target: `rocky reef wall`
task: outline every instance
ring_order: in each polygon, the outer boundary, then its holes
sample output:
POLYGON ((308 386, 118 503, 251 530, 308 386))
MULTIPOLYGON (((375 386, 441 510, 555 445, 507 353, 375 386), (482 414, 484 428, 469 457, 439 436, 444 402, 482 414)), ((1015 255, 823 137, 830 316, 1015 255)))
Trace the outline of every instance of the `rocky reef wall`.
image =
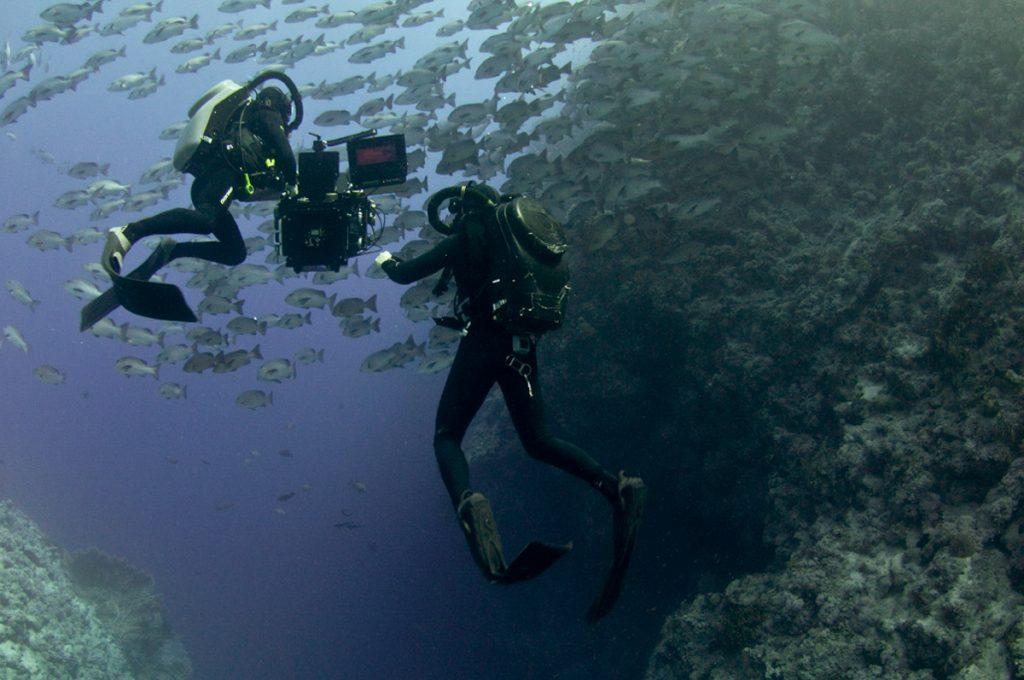
POLYGON ((168 625, 150 577, 124 562, 95 550, 71 554, 51 543, 31 521, 6 501, 0 504, 0 676, 14 678, 67 678, 105 680, 120 678, 151 678, 155 680, 182 680, 191 676, 191 665, 185 649, 168 625))
MULTIPOLYGON (((651 479, 653 523, 645 527, 644 545, 686 540, 692 559, 675 567, 691 591, 665 622, 645 675, 651 680, 674 678, 1024 678, 1024 220, 1024 5, 1009 1, 765 2, 652 2, 580 71, 566 113, 591 134, 551 165, 552 186, 572 178, 577 186, 567 213, 576 257, 570 325, 544 341, 544 384, 571 434, 604 459, 624 460, 651 479), (711 527, 720 539, 685 537, 711 527)), ((492 424, 505 416, 494 403, 483 429, 491 440, 512 432, 492 424)))

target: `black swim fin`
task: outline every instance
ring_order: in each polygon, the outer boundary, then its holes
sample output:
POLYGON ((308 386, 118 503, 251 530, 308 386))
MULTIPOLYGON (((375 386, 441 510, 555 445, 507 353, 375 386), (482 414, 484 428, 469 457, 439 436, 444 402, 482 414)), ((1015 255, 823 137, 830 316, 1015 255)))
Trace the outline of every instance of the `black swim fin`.
POLYGON ((124 277, 115 277, 113 281, 117 296, 122 306, 136 315, 156 319, 184 322, 196 322, 197 318, 185 300, 183 294, 177 286, 170 284, 145 281, 124 277))
POLYGON ((80 331, 84 332, 122 305, 115 289, 112 287, 100 295, 89 302, 82 308, 80 322, 80 331))
POLYGON ((508 585, 524 581, 537 577, 549 568, 559 559, 569 552, 573 547, 571 542, 563 545, 551 544, 538 541, 532 541, 524 548, 508 566, 503 575, 494 581, 499 584, 508 585))
POLYGON ((110 271, 113 286, 83 307, 81 314, 80 330, 85 331, 122 305, 134 314, 151 318, 192 322, 197 320, 178 287, 168 284, 152 282, 147 280, 168 262, 173 241, 167 240, 160 244, 146 260, 124 277, 110 271))
POLYGON ((613 562, 606 576, 601 592, 589 609, 586 616, 587 621, 592 624, 596 623, 610 612, 619 598, 634 546, 646 498, 646 489, 642 480, 638 477, 627 477, 620 471, 619 480, 619 494, 621 506, 615 509, 614 522, 615 543, 613 562))

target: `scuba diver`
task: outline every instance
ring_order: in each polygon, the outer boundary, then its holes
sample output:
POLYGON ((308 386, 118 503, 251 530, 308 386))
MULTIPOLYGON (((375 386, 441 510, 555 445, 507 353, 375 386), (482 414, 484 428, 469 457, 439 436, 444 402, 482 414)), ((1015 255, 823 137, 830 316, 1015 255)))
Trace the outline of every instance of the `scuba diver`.
POLYGON ((195 176, 191 189, 193 209, 177 208, 109 230, 100 263, 113 280, 113 287, 82 310, 82 331, 120 305, 141 316, 180 321, 195 321, 195 317, 177 287, 147 280, 158 270, 176 258, 193 257, 230 266, 242 263, 247 253, 242 235, 229 207, 233 200, 248 201, 274 199, 296 184, 296 161, 287 136, 300 124, 302 116, 301 97, 292 80, 282 73, 268 70, 242 87, 230 80, 220 82, 205 93, 189 110, 189 121, 178 142, 173 159, 175 169, 195 176), (182 233, 214 236, 216 240, 179 243, 165 238, 144 263, 127 275, 122 274, 126 255, 134 243, 147 237, 182 233), (270 85, 256 92, 256 88, 269 80, 280 80, 292 95, 270 85))
POLYGON ((647 493, 640 477, 611 474, 580 448, 553 435, 548 428, 538 377, 537 342, 541 333, 560 326, 569 275, 564 260, 565 240, 561 227, 540 204, 525 196, 502 195, 488 185, 471 182, 435 193, 427 203, 428 221, 447 237, 423 255, 404 261, 384 250, 375 261, 392 281, 405 285, 445 270, 433 293, 442 295, 453 275, 456 283, 455 316, 434 321, 464 331, 438 405, 433 443, 439 470, 476 564, 490 582, 511 583, 536 577, 572 548, 533 541, 508 565, 488 498, 470 488, 468 465, 461 444, 468 428, 494 383, 498 383, 521 443, 531 457, 574 475, 596 489, 613 507, 615 555, 602 591, 586 615, 592 624, 607 614, 619 596, 647 493), (447 200, 455 219, 450 225, 438 218, 438 207, 447 200))

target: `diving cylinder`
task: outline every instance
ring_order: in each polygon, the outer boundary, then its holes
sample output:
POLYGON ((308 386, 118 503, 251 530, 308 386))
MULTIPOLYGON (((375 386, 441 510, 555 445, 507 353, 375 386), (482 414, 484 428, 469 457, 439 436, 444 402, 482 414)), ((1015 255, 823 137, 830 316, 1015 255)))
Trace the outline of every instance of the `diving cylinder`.
POLYGON ((193 162, 202 155, 201 151, 213 145, 223 131, 230 116, 249 94, 242 86, 228 78, 216 84, 203 94, 188 111, 189 119, 179 138, 173 156, 173 165, 178 171, 188 172, 193 162))

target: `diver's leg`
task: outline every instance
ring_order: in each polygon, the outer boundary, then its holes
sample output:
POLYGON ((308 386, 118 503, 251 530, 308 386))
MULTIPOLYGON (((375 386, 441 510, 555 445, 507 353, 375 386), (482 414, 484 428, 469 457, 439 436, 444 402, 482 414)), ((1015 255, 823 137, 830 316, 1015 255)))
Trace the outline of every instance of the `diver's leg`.
POLYGON ((210 220, 213 224, 213 228, 209 231, 203 233, 212 233, 218 240, 180 243, 175 245, 170 258, 193 257, 230 266, 235 266, 242 263, 248 254, 238 226, 234 218, 229 211, 208 206, 204 206, 196 212, 203 212, 211 215, 210 220))
POLYGON ((507 573, 500 536, 489 502, 483 494, 469 491, 468 465, 461 444, 470 423, 482 404, 494 382, 496 369, 492 334, 474 329, 461 341, 444 387, 437 412, 434 442, 435 454, 442 477, 474 561, 487 580, 498 581, 507 573))
MULTIPOLYGON (((504 365, 497 379, 514 425, 527 454, 533 458, 561 469, 590 484, 614 505, 618 505, 618 479, 600 465, 582 449, 571 443, 556 437, 549 430, 545 415, 544 404, 537 373, 536 347, 534 345, 527 355, 513 355, 523 363, 519 371, 504 365)), ((506 354, 511 354, 511 346, 506 354)))
POLYGON ((461 340, 442 392, 435 419, 434 450, 441 475, 454 507, 458 507, 463 495, 469 488, 468 464, 461 448, 461 443, 470 424, 494 383, 495 375, 492 352, 488 351, 488 335, 482 331, 472 331, 461 340))

